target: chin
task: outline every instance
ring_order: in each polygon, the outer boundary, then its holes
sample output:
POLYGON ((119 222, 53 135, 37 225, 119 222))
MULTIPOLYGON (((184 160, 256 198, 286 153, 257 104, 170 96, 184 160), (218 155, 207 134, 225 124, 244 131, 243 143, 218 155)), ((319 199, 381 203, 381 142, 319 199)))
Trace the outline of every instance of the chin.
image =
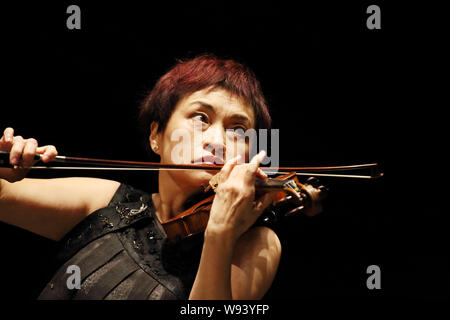
POLYGON ((197 172, 193 172, 190 176, 191 180, 191 182, 197 186, 203 185, 207 185, 212 178, 217 172, 213 171, 195 171, 197 172))

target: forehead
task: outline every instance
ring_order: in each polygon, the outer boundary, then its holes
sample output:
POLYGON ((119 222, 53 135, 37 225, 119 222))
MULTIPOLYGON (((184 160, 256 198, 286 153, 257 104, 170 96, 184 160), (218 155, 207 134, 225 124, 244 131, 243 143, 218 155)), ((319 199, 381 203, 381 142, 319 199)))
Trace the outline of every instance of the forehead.
POLYGON ((177 105, 176 109, 183 108, 188 108, 197 106, 203 103, 207 104, 213 107, 216 113, 223 113, 224 115, 245 114, 251 121, 254 125, 254 109, 243 99, 222 88, 207 88, 195 92, 181 99, 177 105))

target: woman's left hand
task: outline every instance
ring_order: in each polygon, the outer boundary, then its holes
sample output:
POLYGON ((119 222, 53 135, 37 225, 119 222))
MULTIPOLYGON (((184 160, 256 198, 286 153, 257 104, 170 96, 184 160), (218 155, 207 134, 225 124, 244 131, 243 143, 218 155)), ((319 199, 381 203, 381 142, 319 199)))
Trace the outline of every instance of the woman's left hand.
POLYGON ((257 177, 267 177, 259 167, 261 162, 265 156, 265 152, 263 151, 253 157, 250 163, 238 165, 239 158, 234 158, 227 162, 220 172, 219 182, 213 204, 210 212, 210 216, 206 230, 206 234, 211 233, 220 234, 226 237, 230 237, 235 242, 246 231, 252 226, 260 215, 272 202, 272 194, 267 193, 256 199, 255 198, 255 181, 257 177))

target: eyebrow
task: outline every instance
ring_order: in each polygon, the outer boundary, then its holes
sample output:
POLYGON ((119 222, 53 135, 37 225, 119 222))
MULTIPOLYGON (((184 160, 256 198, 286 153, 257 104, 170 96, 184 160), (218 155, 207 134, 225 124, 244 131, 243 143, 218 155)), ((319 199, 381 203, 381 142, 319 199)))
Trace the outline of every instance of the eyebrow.
MULTIPOLYGON (((198 104, 202 107, 209 110, 210 112, 214 112, 215 114, 215 107, 203 101, 199 100, 196 100, 192 102, 191 105, 198 104)), ((239 120, 248 122, 249 126, 252 123, 248 116, 245 115, 241 113, 236 113, 232 115, 231 118, 235 120, 239 120)))

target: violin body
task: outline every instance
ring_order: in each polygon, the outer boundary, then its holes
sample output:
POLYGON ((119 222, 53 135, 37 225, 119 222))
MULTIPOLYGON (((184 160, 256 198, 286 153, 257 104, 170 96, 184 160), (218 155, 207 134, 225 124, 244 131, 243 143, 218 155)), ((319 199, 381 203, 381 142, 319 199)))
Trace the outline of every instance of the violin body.
MULTIPOLYGON (((257 180, 255 185, 257 193, 261 192, 276 191, 272 205, 263 212, 261 216, 263 222, 276 221, 283 216, 290 216, 296 214, 305 214, 308 216, 312 216, 316 215, 322 211, 322 201, 326 194, 327 189, 319 184, 318 180, 314 178, 309 178, 305 184, 300 183, 297 178, 295 172, 274 178, 262 180, 257 180)), ((162 225, 170 242, 176 242, 196 234, 203 232, 206 228, 209 218, 210 211, 214 200, 214 195, 211 195, 197 203, 178 215, 161 224, 162 225)))
POLYGON ((168 237, 169 241, 175 242, 196 234, 203 232, 206 228, 209 218, 210 212, 214 198, 213 194, 193 206, 187 210, 172 218, 161 224, 162 225, 168 237))

